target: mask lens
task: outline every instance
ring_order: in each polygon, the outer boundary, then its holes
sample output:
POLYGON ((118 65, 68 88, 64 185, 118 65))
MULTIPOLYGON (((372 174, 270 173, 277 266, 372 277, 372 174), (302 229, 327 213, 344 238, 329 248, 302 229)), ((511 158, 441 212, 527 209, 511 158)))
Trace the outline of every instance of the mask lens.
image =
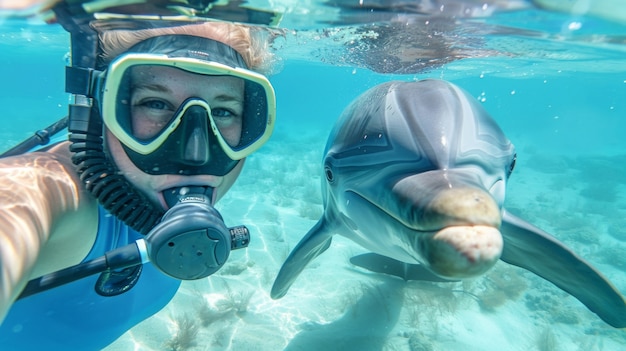
POLYGON ((206 109, 212 130, 225 153, 234 160, 241 159, 260 147, 269 137, 272 131, 275 106, 273 91, 268 81, 256 73, 240 69, 234 69, 220 64, 185 58, 164 58, 150 60, 146 58, 138 59, 139 54, 128 54, 131 60, 124 56, 119 59, 122 63, 112 64, 106 78, 104 93, 102 97, 103 117, 106 125, 126 146, 141 154, 150 154, 161 146, 180 124, 190 106, 200 105, 206 109))
POLYGON ((246 114, 245 81, 241 78, 221 75, 217 76, 203 75, 172 67, 143 65, 129 67, 123 76, 122 85, 129 88, 118 94, 116 105, 116 121, 128 136, 138 143, 145 145, 155 143, 158 148, 178 126, 187 113, 199 114, 197 108, 190 110, 192 106, 201 105, 204 109, 206 118, 211 118, 214 133, 219 133, 226 147, 233 148, 241 144, 242 127, 244 118, 253 117, 246 114))
POLYGON ((268 120, 269 116, 268 111, 268 97, 264 88, 258 83, 250 81, 245 81, 245 101, 244 110, 245 117, 242 122, 242 129, 240 142, 233 146, 233 151, 241 151, 246 149, 258 142, 263 138, 267 136, 268 128, 271 124, 268 120))
POLYGON ((128 68, 123 74, 115 101, 115 121, 128 137, 143 145, 149 145, 170 127, 174 120, 176 112, 171 102, 171 98, 157 84, 151 84, 150 76, 154 76, 153 67, 148 65, 139 65, 128 68))

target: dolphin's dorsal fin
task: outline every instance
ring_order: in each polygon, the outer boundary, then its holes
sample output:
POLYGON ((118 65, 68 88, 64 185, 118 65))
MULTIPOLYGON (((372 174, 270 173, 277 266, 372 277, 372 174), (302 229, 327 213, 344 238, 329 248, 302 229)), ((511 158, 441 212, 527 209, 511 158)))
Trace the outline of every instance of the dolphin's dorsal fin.
POLYGON ((403 262, 381 255, 374 253, 367 253, 361 255, 355 256, 350 259, 350 262, 355 265, 377 273, 381 273, 396 276, 408 281, 409 280, 413 280, 439 282, 452 282, 455 280, 451 280, 440 277, 428 270, 424 265, 418 264, 412 264, 403 262))
POLYGON ((322 253, 330 246, 332 239, 332 233, 329 231, 324 218, 321 218, 317 223, 305 236, 292 251, 282 266, 272 286, 271 295, 272 299, 278 299, 283 297, 298 276, 310 261, 322 253))
POLYGON ((528 270, 551 282, 576 298, 607 323, 614 327, 621 328, 626 327, 626 302, 618 290, 600 273, 587 262, 549 234, 527 222, 504 211, 501 230, 504 241, 504 247, 501 259, 505 262, 528 270))

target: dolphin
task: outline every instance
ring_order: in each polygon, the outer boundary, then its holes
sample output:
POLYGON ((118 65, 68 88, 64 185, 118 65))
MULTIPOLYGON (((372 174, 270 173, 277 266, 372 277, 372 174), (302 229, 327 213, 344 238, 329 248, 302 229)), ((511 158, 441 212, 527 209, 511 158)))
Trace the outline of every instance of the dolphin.
POLYGON ((506 183, 515 166, 516 154, 514 146, 478 101, 456 85, 442 80, 430 79, 412 82, 393 81, 378 85, 368 90, 350 104, 336 123, 328 139, 323 160, 322 192, 324 208, 323 216, 295 247, 282 266, 271 289, 271 298, 282 298, 305 266, 329 247, 334 234, 343 235, 372 252, 352 259, 353 263, 375 271, 399 276, 405 279, 456 280, 478 276, 486 272, 499 260, 528 270, 551 282, 576 298, 607 323, 618 328, 626 327, 626 302, 618 290, 600 273, 587 262, 549 234, 507 211, 504 207, 506 183))

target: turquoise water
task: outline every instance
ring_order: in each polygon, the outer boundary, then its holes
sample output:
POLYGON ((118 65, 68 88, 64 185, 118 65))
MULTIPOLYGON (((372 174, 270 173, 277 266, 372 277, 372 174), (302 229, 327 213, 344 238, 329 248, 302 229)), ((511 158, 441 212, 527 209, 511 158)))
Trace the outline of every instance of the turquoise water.
MULTIPOLYGON (((187 282, 167 309, 121 338, 110 350, 159 350, 175 338, 183 314, 198 323, 197 306, 202 300, 218 320, 199 327, 191 350, 291 349, 296 350, 340 349, 375 350, 616 350, 626 345, 624 333, 608 326, 571 297, 531 274, 501 263, 485 277, 459 284, 406 283, 390 278, 368 274, 350 267, 348 258, 360 250, 355 244, 341 238, 304 273, 286 298, 275 303, 267 295, 273 278, 288 252, 323 213, 319 191, 320 160, 328 132, 345 106, 365 89, 391 79, 412 80, 430 77, 451 80, 479 99, 518 148, 518 163, 508 186, 506 207, 556 236, 604 273, 620 291, 626 293, 626 133, 626 26, 601 19, 529 10, 501 14, 460 24, 463 30, 450 32, 455 44, 477 57, 455 60, 419 73, 384 75, 358 65, 361 48, 346 50, 356 27, 347 27, 329 32, 317 28, 289 34, 277 42, 278 70, 271 78, 278 96, 278 123, 274 136, 262 150, 249 158, 243 174, 219 208, 228 225, 243 222, 253 229, 253 241, 246 253, 234 253, 224 270, 202 282, 187 282), (485 30, 500 25, 525 30, 507 33, 485 30)), ((0 97, 4 126, 0 131, 1 151, 66 114, 67 95, 63 93, 64 66, 69 47, 67 36, 59 27, 7 20, 0 35, 0 97)))
POLYGON ((67 114, 68 95, 64 93, 64 67, 66 63, 65 57, 69 52, 69 35, 58 26, 54 26, 42 24, 29 24, 25 21, 15 20, 8 20, 1 24, 2 30, 0 37, 0 73, 2 80, 0 87, 0 102, 3 107, 3 121, 11 121, 1 131, 0 149, 4 150, 33 134, 39 128, 44 128, 67 114))

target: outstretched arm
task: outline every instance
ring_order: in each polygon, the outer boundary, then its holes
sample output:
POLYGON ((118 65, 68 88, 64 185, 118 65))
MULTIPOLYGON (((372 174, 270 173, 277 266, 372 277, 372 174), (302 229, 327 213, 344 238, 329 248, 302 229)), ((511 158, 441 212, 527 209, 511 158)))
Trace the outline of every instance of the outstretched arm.
POLYGON ((45 9, 52 7, 54 4, 59 2, 61 0, 0 0, 0 10, 4 10, 19 11, 18 15, 29 16, 27 15, 32 15, 45 9))
POLYGON ((70 264, 74 261, 82 259, 93 242, 97 220, 93 199, 83 192, 81 184, 66 152, 40 152, 0 159, 0 321, 3 320, 10 307, 33 274, 38 274, 36 266, 46 266, 54 270, 55 266, 70 264), (67 241, 69 250, 59 253, 54 246, 67 241), (73 236, 79 231, 87 231, 87 235, 82 235, 77 239, 73 236), (65 256, 61 261, 57 260, 59 256, 65 256), (50 251, 57 251, 57 259, 54 254, 50 251), (42 255, 47 258, 42 260, 42 255))

